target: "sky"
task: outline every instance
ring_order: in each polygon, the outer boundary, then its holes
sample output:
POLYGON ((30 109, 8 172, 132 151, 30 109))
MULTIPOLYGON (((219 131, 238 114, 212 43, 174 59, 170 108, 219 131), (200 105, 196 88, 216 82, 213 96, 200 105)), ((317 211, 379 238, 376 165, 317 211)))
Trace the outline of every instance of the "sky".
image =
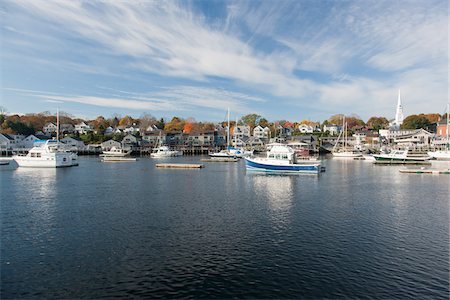
POLYGON ((229 107, 232 120, 248 113, 256 113, 270 120, 321 121, 335 114, 355 114, 366 120, 372 116, 394 117, 398 93, 401 89, 404 114, 443 113, 449 97, 448 92, 449 27, 448 2, 444 0, 400 0, 396 1, 366 0, 220 1, 72 1, 2 0, 0 4, 1 44, 0 50, 1 74, 1 104, 9 113, 32 113, 61 110, 77 117, 94 118, 98 116, 127 115, 138 117, 146 112, 158 118, 192 117, 199 121, 223 121, 229 107))

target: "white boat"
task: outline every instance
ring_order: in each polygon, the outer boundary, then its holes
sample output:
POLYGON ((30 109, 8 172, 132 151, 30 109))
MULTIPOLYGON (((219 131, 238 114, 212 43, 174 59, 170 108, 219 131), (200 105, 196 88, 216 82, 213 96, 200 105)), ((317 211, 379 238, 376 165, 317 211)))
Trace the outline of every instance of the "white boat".
POLYGON ((78 166, 77 158, 78 158, 77 154, 69 151, 64 150, 60 147, 59 138, 59 112, 57 109, 57 121, 56 140, 46 140, 46 141, 35 146, 25 155, 21 154, 15 155, 11 158, 15 160, 19 167, 53 168, 65 167, 78 166))
POLYGON ((374 154, 373 157, 374 157, 376 161, 394 161, 413 162, 418 162, 430 160, 432 158, 429 156, 414 156, 408 155, 408 149, 404 150, 393 150, 389 153, 383 154, 374 154))
POLYGON ((447 104, 447 117, 446 136, 446 144, 447 148, 446 150, 442 150, 429 152, 427 154, 431 157, 438 160, 450 160, 450 149, 449 130, 450 125, 449 116, 450 108, 450 104, 447 104))
POLYGON ((428 152, 427 154, 431 157, 438 160, 450 160, 450 150, 439 150, 441 151, 436 151, 428 152))
POLYGON ((137 158, 132 157, 114 156, 103 156, 102 158, 102 162, 122 162, 137 161, 137 158))
POLYGON ((318 174, 322 170, 320 162, 299 162, 296 157, 295 152, 292 148, 282 145, 274 145, 271 149, 267 154, 266 158, 245 158, 246 162, 246 166, 247 170, 252 171, 261 171, 271 173, 305 173, 318 174))
POLYGON ((129 150, 127 151, 121 148, 112 147, 111 149, 107 151, 103 151, 103 153, 99 156, 104 157, 123 157, 127 156, 131 154, 131 150, 129 150))
POLYGON ((361 152, 357 150, 353 149, 349 149, 347 139, 347 124, 345 121, 345 115, 343 118, 343 131, 341 131, 339 135, 335 145, 333 148, 332 153, 333 157, 340 158, 352 158, 361 157, 363 156, 361 152), (340 138, 343 133, 343 146, 339 148, 339 144, 340 138))
POLYGON ((71 152, 60 150, 58 141, 54 140, 47 140, 46 142, 38 146, 33 147, 26 155, 15 155, 12 157, 17 163, 19 167, 43 167, 48 168, 69 167, 78 165, 77 160, 77 155, 71 152))
POLYGON ((174 157, 183 155, 183 153, 182 151, 172 150, 167 146, 160 146, 157 148, 153 149, 153 151, 150 155, 154 158, 170 157, 174 157))

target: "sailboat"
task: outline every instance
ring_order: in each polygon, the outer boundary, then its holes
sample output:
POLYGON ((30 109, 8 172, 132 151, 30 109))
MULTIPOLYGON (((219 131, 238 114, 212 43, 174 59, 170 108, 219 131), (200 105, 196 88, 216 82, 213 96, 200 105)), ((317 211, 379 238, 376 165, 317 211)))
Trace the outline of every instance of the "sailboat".
POLYGON ((19 167, 37 167, 50 168, 69 167, 78 165, 77 160, 77 154, 59 149, 59 111, 57 111, 57 125, 56 140, 48 140, 44 143, 40 145, 34 147, 25 155, 15 155, 11 158, 16 161, 19 167))
POLYGON ((450 103, 448 103, 447 106, 447 115, 446 134, 446 150, 442 150, 429 152, 427 153, 429 156, 438 160, 450 160, 450 149, 449 130, 449 119, 450 103))
POLYGON ((219 152, 209 153, 209 155, 212 159, 217 158, 238 158, 243 156, 239 153, 236 153, 239 151, 232 151, 237 149, 235 149, 231 150, 230 143, 230 111, 228 108, 227 113, 227 149, 223 150, 219 152))
POLYGON ((332 153, 333 157, 342 158, 349 158, 362 157, 362 153, 358 151, 350 149, 349 150, 347 138, 347 124, 345 120, 345 115, 343 118, 343 129, 340 133, 337 140, 335 145, 333 148, 332 153), (343 146, 342 148, 338 148, 339 143, 341 135, 343 135, 343 146))

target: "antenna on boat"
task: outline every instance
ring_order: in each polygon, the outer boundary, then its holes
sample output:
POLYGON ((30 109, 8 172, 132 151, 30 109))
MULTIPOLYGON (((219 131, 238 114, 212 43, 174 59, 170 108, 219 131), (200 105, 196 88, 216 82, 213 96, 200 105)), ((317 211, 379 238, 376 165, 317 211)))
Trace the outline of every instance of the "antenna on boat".
POLYGON ((57 145, 59 142, 59 108, 57 108, 57 117, 56 115, 57 119, 57 128, 56 135, 57 145))
POLYGON ((227 130, 227 149, 229 148, 230 144, 230 110, 228 107, 227 112, 227 127, 228 125, 227 130))

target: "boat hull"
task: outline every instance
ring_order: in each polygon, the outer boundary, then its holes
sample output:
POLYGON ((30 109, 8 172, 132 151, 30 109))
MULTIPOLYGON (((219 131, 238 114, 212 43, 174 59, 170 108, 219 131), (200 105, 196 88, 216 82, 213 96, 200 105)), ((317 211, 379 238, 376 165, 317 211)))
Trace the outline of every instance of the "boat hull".
POLYGON ((421 158, 417 157, 393 157, 378 155, 373 155, 376 161, 399 161, 416 162, 420 162, 427 161, 431 159, 431 157, 425 157, 421 158))
POLYGON ((433 152, 428 152, 428 155, 438 160, 450 160, 450 151, 437 151, 433 152))
POLYGON ((250 159, 246 158, 246 166, 247 170, 254 171, 259 171, 275 173, 303 173, 318 174, 321 170, 320 164, 304 164, 306 163, 298 164, 273 164, 261 161, 254 159, 250 159))
POLYGON ((77 166, 78 164, 69 157, 64 161, 61 157, 61 159, 51 160, 45 160, 26 157, 13 157, 14 161, 15 160, 19 167, 38 168, 57 168, 68 167, 77 166))

